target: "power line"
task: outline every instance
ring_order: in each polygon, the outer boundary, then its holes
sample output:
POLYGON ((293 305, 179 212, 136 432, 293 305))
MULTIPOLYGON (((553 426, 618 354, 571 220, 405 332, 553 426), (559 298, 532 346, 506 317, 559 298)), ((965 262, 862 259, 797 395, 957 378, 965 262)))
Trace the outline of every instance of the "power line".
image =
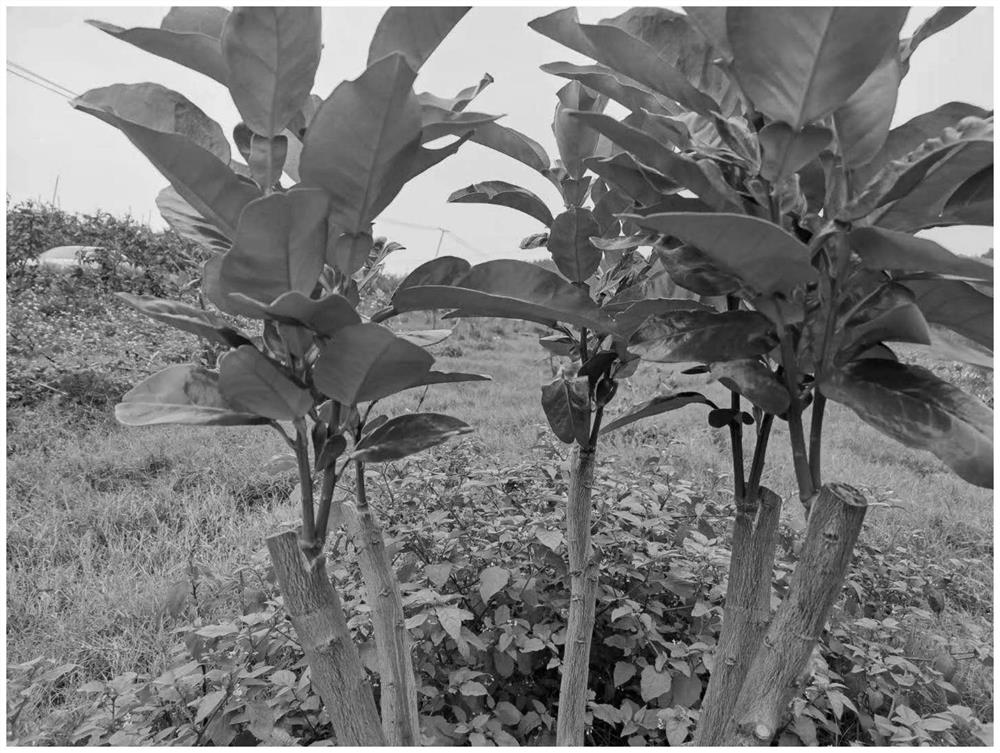
POLYGON ((68 88, 29 69, 28 68, 13 61, 7 60, 8 65, 18 69, 23 73, 27 74, 67 93, 68 96, 77 97, 79 95, 68 88))
POLYGON ((7 72, 35 85, 47 90, 57 95, 63 99, 69 99, 66 94, 41 82, 24 75, 17 71, 7 67, 7 72))

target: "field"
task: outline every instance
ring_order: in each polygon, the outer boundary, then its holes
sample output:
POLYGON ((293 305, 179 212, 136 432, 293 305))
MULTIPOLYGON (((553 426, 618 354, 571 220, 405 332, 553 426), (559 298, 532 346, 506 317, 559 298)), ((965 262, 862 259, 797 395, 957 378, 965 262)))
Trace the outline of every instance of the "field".
MULTIPOLYGON (((132 382, 166 364, 197 358, 202 348, 193 336, 171 332, 127 309, 109 295, 76 290, 62 282, 10 292, 8 305, 7 520, 7 649, 11 687, 25 689, 18 730, 30 729, 41 718, 67 725, 85 705, 75 687, 131 673, 154 678, 179 660, 178 626, 211 624, 246 612, 246 592, 219 585, 265 570, 264 536, 297 518, 291 474, 268 472, 268 459, 286 449, 277 434, 264 429, 125 428, 114 424, 111 406, 132 382), (24 681, 25 664, 39 656, 68 667, 49 685, 24 681), (201 588, 194 614, 175 609, 188 587, 201 588)), ((863 535, 868 555, 886 569, 875 581, 892 590, 894 624, 888 644, 923 668, 947 644, 960 663, 953 679, 961 704, 986 723, 992 720, 993 493, 963 484, 932 457, 897 446, 835 404, 828 407, 827 476, 865 489, 873 501, 863 535), (930 613, 923 591, 945 573, 954 577, 942 614, 930 613)), ((489 373, 494 381, 410 391, 391 400, 391 409, 449 412, 476 427, 474 435, 390 466, 372 486, 377 508, 398 524, 400 503, 424 510, 434 499, 407 501, 394 494, 410 476, 425 480, 424 490, 451 489, 489 473, 508 489, 532 478, 531 493, 551 496, 565 490, 560 467, 568 452, 546 434, 538 390, 557 366, 537 344, 537 327, 496 320, 459 321, 451 338, 432 348, 442 369, 489 373)), ((729 503, 727 433, 709 427, 698 405, 633 425, 602 440, 599 506, 606 521, 626 494, 630 480, 654 473, 643 484, 680 480, 720 514, 712 544, 726 546, 725 515, 729 503)), ((702 388, 713 398, 725 396, 720 386, 645 364, 620 390, 612 414, 664 390, 702 388)), ((783 428, 777 428, 765 483, 786 498, 783 515, 791 536, 803 526, 783 428)), ((970 374, 967 387, 992 398, 989 376, 970 374)), ((492 528, 489 507, 478 510, 475 525, 492 528)), ((429 316, 413 315, 407 328, 429 328, 429 316)), ((545 503, 558 518, 557 502, 525 498, 523 506, 545 503)))

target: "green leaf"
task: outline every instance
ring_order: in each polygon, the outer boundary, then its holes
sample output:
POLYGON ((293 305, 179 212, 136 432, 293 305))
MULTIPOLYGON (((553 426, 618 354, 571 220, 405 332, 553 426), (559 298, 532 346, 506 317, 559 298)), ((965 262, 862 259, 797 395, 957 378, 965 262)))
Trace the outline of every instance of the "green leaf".
POLYGON ((178 301, 174 301, 148 296, 138 296, 118 291, 116 296, 127 304, 153 319, 167 324, 181 330, 193 333, 199 336, 228 347, 238 347, 245 344, 250 344, 250 340, 242 333, 233 327, 224 319, 208 311, 178 301))
POLYGON ((920 271, 988 281, 993 279, 993 267, 973 258, 956 255, 933 241, 905 233, 874 227, 863 227, 852 230, 848 236, 852 249, 861 259, 863 267, 878 270, 920 271))
POLYGON ((664 195, 677 190, 678 185, 654 170, 642 166, 628 153, 622 152, 607 158, 591 158, 585 161, 586 167, 594 172, 621 192, 641 205, 652 205, 664 195))
POLYGON ((510 580, 510 571, 505 568, 494 566, 483 569, 480 573, 479 582, 479 592, 484 604, 488 603, 491 597, 503 589, 507 585, 510 580))
POLYGON ((738 91, 723 68, 715 64, 720 54, 696 27, 688 16, 664 7, 640 7, 630 9, 616 17, 602 20, 601 23, 618 27, 651 46, 661 58, 675 68, 698 90, 706 94, 719 104, 719 111, 728 116, 741 108, 738 91))
POLYGON ((714 408, 716 407, 714 403, 703 395, 696 392, 681 392, 677 393, 658 396, 628 411, 603 427, 602 432, 610 432, 644 418, 675 410, 691 404, 704 404, 714 408))
POLYGON ((383 398, 414 385, 425 377, 434 361, 433 357, 423 349, 396 336, 384 327, 371 323, 353 325, 342 328, 320 347, 320 355, 313 368, 313 382, 323 394, 345 405, 354 405, 383 398))
POLYGON ((430 370, 418 381, 406 389, 438 384, 449 384, 461 382, 480 381, 492 381, 492 377, 483 374, 458 372, 443 372, 430 370))
POLYGON ((738 204, 736 194, 728 189, 722 189, 710 179, 699 163, 672 150, 641 130, 601 113, 571 112, 570 116, 579 119, 634 156, 637 160, 676 184, 689 189, 709 205, 719 210, 736 208, 738 204))
POLYGON ((821 126, 808 125, 797 132, 784 122, 772 122, 762 129, 758 136, 762 153, 761 177, 773 183, 777 183, 784 178, 799 171, 819 155, 831 142, 833 134, 829 129, 821 126))
POLYGON ((589 237, 599 235, 600 229, 590 210, 574 207, 563 212, 552 221, 547 243, 547 247, 559 271, 572 282, 584 282, 596 272, 603 256, 602 251, 592 244, 589 237))
POLYGON ((385 185, 399 182, 398 174, 413 160, 413 150, 419 146, 421 126, 420 105, 412 89, 415 73, 402 55, 392 54, 374 63, 356 80, 340 84, 317 112, 305 136, 300 167, 303 183, 321 187, 331 196, 331 220, 345 232, 357 233, 366 230, 371 221, 393 198, 384 193, 385 185))
POLYGON ((740 359, 735 361, 718 362, 709 364, 710 374, 727 388, 743 396, 765 412, 774 415, 780 415, 789 408, 789 395, 783 383, 759 359, 740 359))
POLYGON ((350 458, 368 463, 398 460, 442 443, 453 437, 470 433, 474 430, 462 421, 449 416, 431 413, 418 413, 404 415, 392 418, 365 436, 356 446, 350 458))
POLYGON ((862 188, 868 185, 872 178, 887 164, 905 157, 923 144, 927 140, 941 135, 945 128, 954 126, 965 117, 987 118, 989 114, 986 110, 961 102, 951 102, 918 116, 890 131, 881 149, 867 164, 856 167, 852 176, 855 185, 862 188))
POLYGON ((760 7, 743 6, 728 8, 726 16, 727 35, 733 52, 733 72, 744 92, 758 109, 773 120, 785 122, 796 130, 829 114, 844 104, 876 68, 889 49, 894 49, 908 9, 901 7, 760 7))
POLYGON ((223 253, 231 247, 231 239, 217 230, 211 223, 194 210, 172 186, 167 186, 157 195, 156 204, 161 216, 178 235, 214 253, 223 253))
POLYGON ((267 188, 274 187, 279 181, 287 155, 288 139, 285 135, 279 135, 272 138, 263 137, 253 134, 251 138, 251 148, 248 160, 248 165, 252 177, 259 186, 267 188))
POLYGON ((861 86, 843 105, 834 112, 834 122, 841 153, 848 169, 868 164, 878 154, 885 144, 895 110, 902 74, 899 62, 895 55, 890 55, 876 68, 861 86))
POLYGON ((906 286, 915 294, 917 304, 928 322, 941 325, 958 333, 993 351, 993 322, 994 302, 993 297, 984 294, 965 282, 950 280, 914 280, 906 282, 906 286))
POLYGON ((619 687, 630 680, 637 672, 635 665, 630 662, 617 661, 613 671, 613 683, 615 688, 619 687))
POLYGON ((499 116, 463 111, 457 112, 421 103, 421 120, 422 124, 421 143, 426 143, 445 136, 470 134, 483 125, 494 122, 499 116))
POLYGON ((616 26, 580 24, 576 8, 567 8, 529 22, 529 27, 547 37, 572 49, 657 92, 689 109, 707 116, 719 107, 710 97, 699 91, 662 55, 651 45, 616 26))
POLYGON ((542 64, 541 69, 547 73, 581 83, 588 88, 624 106, 633 112, 649 111, 654 112, 666 111, 669 105, 656 94, 624 77, 616 75, 614 71, 602 65, 576 65, 565 62, 542 64))
POLYGON ((920 24, 912 36, 902 42, 900 46, 900 52, 903 62, 908 65, 909 58, 921 43, 931 36, 948 28, 971 12, 974 7, 953 7, 949 6, 938 9, 920 24))
POLYGON ((257 415, 236 410, 225 401, 219 389, 219 374, 197 365, 182 364, 168 367, 147 378, 127 393, 115 407, 115 416, 120 423, 130 426, 139 426, 171 424, 222 426, 249 425, 267 423, 267 419, 257 415))
POLYGON ((543 148, 536 142, 527 136, 513 129, 494 123, 487 123, 477 127, 469 140, 503 154, 523 163, 534 170, 541 172, 549 168, 550 158, 543 148))
POLYGON ((73 106, 118 128, 168 180, 181 197, 200 215, 210 221, 227 237, 234 238, 239 217, 246 204, 261 195, 256 188, 243 181, 215 155, 181 134, 161 131, 134 122, 110 108, 118 101, 107 97, 102 89, 88 91, 72 101, 73 106))
POLYGON ((840 342, 838 361, 850 360, 870 346, 884 341, 909 342, 926 345, 930 343, 930 335, 926 321, 920 310, 914 303, 914 296, 909 290, 901 285, 893 283, 881 287, 865 300, 865 304, 846 321, 838 321, 835 339, 840 342))
POLYGON ((418 98, 422 107, 431 106, 454 112, 460 112, 469 104, 487 87, 496 80, 487 72, 477 85, 465 88, 454 97, 450 99, 444 99, 427 92, 419 94, 418 98))
POLYGON ((255 134, 265 137, 278 136, 305 104, 312 88, 322 49, 321 30, 322 15, 320 7, 274 6, 236 7, 228 17, 220 40, 222 52, 229 73, 227 83, 235 104, 244 122, 255 134))
POLYGON ((571 117, 573 111, 601 112, 607 104, 607 98, 602 95, 594 95, 577 81, 570 81, 557 92, 558 101, 552 126, 561 160, 570 178, 578 180, 583 177, 585 170, 582 160, 594 156, 598 146, 599 134, 571 117))
POLYGON ((432 53, 468 11, 468 7, 449 6, 439 7, 400 6, 389 8, 380 20, 369 47, 367 67, 371 67, 380 60, 395 53, 403 54, 413 71, 418 71, 432 53))
POLYGON ((725 63, 731 62, 733 57, 727 34, 726 21, 726 7, 714 6, 684 6, 684 11, 693 24, 710 43, 725 63))
POLYGON ((682 287, 698 295, 707 296, 718 296, 736 293, 740 287, 740 278, 720 269, 710 258, 695 247, 687 244, 683 244, 673 248, 654 246, 654 253, 673 280, 682 287))
POLYGON ((718 213, 678 212, 643 216, 631 214, 623 215, 643 228, 649 228, 676 238, 694 246, 715 263, 720 271, 737 276, 749 287, 762 294, 779 292, 786 293, 798 286, 816 280, 816 273, 811 264, 807 246, 779 227, 762 219, 742 215, 718 213))
POLYGON ((640 678, 640 693, 643 701, 647 703, 670 691, 671 687, 671 674, 667 671, 657 671, 653 665, 647 665, 642 671, 640 678))
POLYGON ((106 87, 90 90, 74 102, 84 102, 87 108, 106 112, 130 123, 163 133, 175 134, 184 137, 214 155, 225 164, 229 163, 231 152, 228 140, 221 126, 181 94, 155 83, 117 84, 106 87))
POLYGON ((992 370, 994 365, 991 351, 956 333, 948 331, 942 327, 931 325, 930 330, 930 344, 926 349, 932 357, 944 360, 963 362, 992 370))
POLYGON ((952 224, 993 225, 993 164, 989 166, 967 179, 948 199, 942 212, 942 217, 952 224))
POLYGON ((309 390, 299 386, 273 362, 251 345, 244 345, 223 355, 219 361, 220 376, 219 381, 220 390, 225 400, 237 409, 276 420, 292 420, 304 416, 314 404, 309 390))
POLYGON ((879 359, 853 362, 843 369, 825 375, 820 385, 824 395, 851 408, 865 422, 907 446, 932 452, 967 482, 987 488, 993 488, 993 412, 986 405, 923 368, 879 359))
POLYGON ((624 338, 630 338, 648 318, 676 311, 689 310, 712 311, 708 307, 692 298, 688 299, 674 298, 648 298, 643 300, 633 301, 613 301, 606 304, 604 309, 614 314, 616 334, 624 338))
POLYGON ((445 318, 484 316, 521 319, 554 327, 559 322, 565 322, 600 332, 610 332, 615 324, 597 305, 586 292, 568 282, 559 275, 532 263, 513 260, 494 260, 477 265, 451 285, 434 284, 400 287, 393 295, 393 309, 396 313, 443 308, 455 309, 445 318))
POLYGON ((967 180, 993 164, 993 121, 967 116, 954 128, 947 128, 939 135, 929 139, 900 159, 886 165, 862 193, 842 210, 840 218, 852 221, 868 216, 869 222, 897 230, 915 231, 923 228, 957 223, 941 216, 950 196, 967 180))
POLYGON ((502 181, 485 181, 457 190, 448 197, 449 203, 481 203, 508 207, 523 212, 547 226, 551 224, 553 220, 551 212, 542 200, 530 190, 502 181))
POLYGON ((330 293, 319 299, 313 299, 298 291, 290 291, 280 295, 267 305, 242 294, 234 293, 230 296, 257 312, 256 318, 272 319, 287 324, 304 326, 321 336, 329 337, 343 327, 360 323, 361 319, 357 312, 347 299, 337 293, 330 293))
POLYGON ((754 357, 769 352, 777 342, 771 322, 759 312, 737 311, 719 313, 704 311, 682 310, 649 319, 630 339, 629 350, 641 356, 644 360, 664 363, 693 362, 708 363, 754 357))
POLYGON ((173 8, 163 20, 159 29, 137 27, 129 29, 100 21, 88 20, 89 24, 110 35, 146 51, 177 63, 203 74, 225 85, 228 73, 219 45, 219 39, 224 21, 229 12, 223 8, 200 7, 173 8))
POLYGON ((558 439, 565 443, 571 443, 575 440, 582 447, 589 446, 590 422, 590 397, 589 382, 586 377, 568 379, 560 375, 549 384, 542 386, 541 393, 542 406, 550 427, 558 439))
POLYGON ((240 293, 266 304, 289 291, 312 293, 323 267, 326 241, 328 198, 322 191, 311 189, 295 189, 285 193, 275 193, 250 203, 241 216, 233 247, 223 258, 219 274, 223 294, 240 293))
POLYGON ((440 343, 452 335, 453 329, 436 329, 431 330, 397 331, 396 335, 414 344, 425 348, 440 343))

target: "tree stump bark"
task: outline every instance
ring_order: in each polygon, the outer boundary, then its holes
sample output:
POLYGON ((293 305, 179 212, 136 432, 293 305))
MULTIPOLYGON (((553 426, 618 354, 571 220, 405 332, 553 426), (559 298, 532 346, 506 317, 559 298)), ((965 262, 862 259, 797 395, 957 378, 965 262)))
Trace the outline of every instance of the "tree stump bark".
POLYGON ((311 672, 312 680, 330 715, 338 746, 386 746, 372 691, 356 647, 351 637, 339 597, 327 575, 324 558, 320 557, 308 563, 299 546, 297 534, 292 530, 268 537, 267 545, 286 609, 302 647, 311 672))
POLYGON ((768 745, 780 727, 780 722, 794 694, 802 688, 804 670, 818 641, 831 607, 839 595, 867 509, 866 498, 857 490, 844 484, 834 483, 823 486, 812 505, 804 545, 786 596, 776 613, 750 666, 732 713, 726 722, 719 737, 722 745, 768 745))

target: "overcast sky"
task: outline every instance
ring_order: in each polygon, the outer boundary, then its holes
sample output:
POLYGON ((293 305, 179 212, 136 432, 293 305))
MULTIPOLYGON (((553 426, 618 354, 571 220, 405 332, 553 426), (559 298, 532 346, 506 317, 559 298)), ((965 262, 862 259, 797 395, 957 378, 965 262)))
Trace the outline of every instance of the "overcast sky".
MULTIPOLYGON (((114 83, 158 82, 184 94, 231 132, 239 117, 224 88, 212 80, 112 38, 83 22, 93 17, 125 27, 158 25, 167 7, 73 7, 7 8, 7 193, 15 200, 30 198, 51 200, 58 179, 57 202, 70 211, 128 213, 162 227, 153 199, 166 182, 115 128, 70 108, 64 98, 10 74, 10 63, 18 64, 77 93, 114 83)), ((538 71, 540 64, 556 61, 586 62, 582 57, 528 29, 527 21, 557 9, 544 7, 478 7, 469 12, 421 70, 415 89, 449 97, 489 72, 497 80, 475 102, 473 110, 506 115, 501 122, 522 131, 542 144, 554 160, 558 156, 550 126, 556 91, 565 81, 538 71)), ((392 257, 391 271, 407 270, 434 256, 440 233, 410 224, 447 228, 440 253, 462 255, 472 261, 521 255, 519 239, 543 228, 531 218, 506 208, 444 203, 451 191, 474 182, 499 178, 535 190, 554 210, 561 202, 549 182, 528 168, 476 145, 467 146, 408 185, 376 224, 376 231, 402 242, 408 249, 392 257)), ((978 8, 956 25, 921 45, 900 91, 894 125, 950 101, 964 101, 990 109, 993 105, 993 8, 978 8)), ((363 71, 369 40, 384 9, 373 7, 330 7, 323 14, 324 53, 313 91, 325 97, 343 79, 353 79, 363 71)), ((958 253, 980 254, 993 244, 991 228, 933 230, 932 236, 958 253)), ((622 8, 582 7, 582 20, 593 21, 621 12, 622 8)), ((906 36, 933 8, 914 8, 903 31, 906 36)))

